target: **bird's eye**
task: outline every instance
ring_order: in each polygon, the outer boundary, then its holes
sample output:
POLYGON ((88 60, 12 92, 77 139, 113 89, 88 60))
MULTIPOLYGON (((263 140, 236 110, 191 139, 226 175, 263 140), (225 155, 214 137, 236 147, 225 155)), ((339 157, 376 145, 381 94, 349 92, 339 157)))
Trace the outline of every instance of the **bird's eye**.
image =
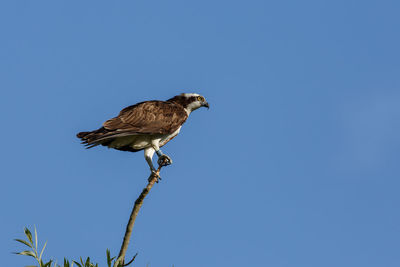
POLYGON ((197 99, 198 101, 202 101, 204 99, 200 96, 198 96, 197 99))

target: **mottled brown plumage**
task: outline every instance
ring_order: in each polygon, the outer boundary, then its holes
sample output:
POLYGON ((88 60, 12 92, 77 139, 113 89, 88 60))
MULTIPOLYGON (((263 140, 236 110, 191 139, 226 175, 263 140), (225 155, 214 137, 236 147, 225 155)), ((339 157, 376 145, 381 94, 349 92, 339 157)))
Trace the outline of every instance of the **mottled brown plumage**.
POLYGON ((118 116, 105 122, 102 127, 110 131, 127 131, 142 134, 166 134, 171 133, 178 129, 186 120, 188 116, 184 109, 181 105, 172 102, 164 101, 146 101, 123 109, 118 116))
POLYGON ((81 132, 76 135, 89 148, 100 145, 119 150, 134 152, 144 150, 144 156, 153 174, 157 173, 151 160, 155 152, 159 158, 158 163, 162 165, 167 165, 172 164, 172 159, 168 156, 162 153, 160 148, 179 134, 182 125, 187 119, 191 112, 201 107, 209 107, 208 103, 203 96, 193 93, 186 93, 174 97, 166 101, 161 101, 155 100, 142 102, 125 108, 120 112, 118 116, 104 122, 102 127, 96 130, 88 132, 81 132))
POLYGON ((186 120, 188 116, 183 106, 176 101, 146 101, 125 108, 120 112, 118 116, 106 121, 100 129, 90 132, 81 132, 76 136, 81 139, 89 148, 100 144, 106 145, 115 138, 133 135, 150 134, 170 134, 177 130, 186 120))

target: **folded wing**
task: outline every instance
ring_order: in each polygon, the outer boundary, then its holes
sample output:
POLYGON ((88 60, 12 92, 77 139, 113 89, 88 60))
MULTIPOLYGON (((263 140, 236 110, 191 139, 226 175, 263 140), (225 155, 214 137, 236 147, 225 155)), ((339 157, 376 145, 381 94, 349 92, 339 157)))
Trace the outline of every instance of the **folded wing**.
POLYGON ((78 137, 82 139, 83 143, 90 147, 95 146, 114 138, 140 134, 147 134, 151 135, 160 134, 170 134, 177 130, 186 120, 188 116, 183 107, 174 103, 165 101, 146 101, 125 108, 120 112, 118 116, 104 122, 102 128, 92 132, 83 132, 78 134, 78 137))

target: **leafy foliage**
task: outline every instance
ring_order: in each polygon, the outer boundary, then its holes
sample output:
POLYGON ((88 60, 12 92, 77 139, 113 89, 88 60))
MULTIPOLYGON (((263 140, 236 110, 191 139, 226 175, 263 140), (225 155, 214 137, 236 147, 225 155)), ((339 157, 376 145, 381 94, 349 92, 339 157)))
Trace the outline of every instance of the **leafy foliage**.
MULTIPOLYGON (((21 243, 29 248, 29 250, 27 250, 15 253, 15 254, 29 256, 35 258, 39 265, 31 265, 25 267, 74 267, 74 263, 78 267, 98 267, 97 263, 95 264, 91 262, 89 257, 85 260, 80 257, 79 261, 72 261, 71 263, 66 259, 64 257, 63 265, 59 265, 55 260, 49 260, 48 262, 44 262, 42 258, 45 249, 47 244, 47 240, 45 243, 39 254, 37 232, 35 226, 34 233, 34 237, 29 229, 25 227, 24 232, 27 240, 19 239, 14 240, 21 243)), ((116 258, 110 256, 110 250, 106 249, 107 265, 109 267, 113 266, 116 267, 120 267, 124 266, 120 263, 113 260, 116 258)))

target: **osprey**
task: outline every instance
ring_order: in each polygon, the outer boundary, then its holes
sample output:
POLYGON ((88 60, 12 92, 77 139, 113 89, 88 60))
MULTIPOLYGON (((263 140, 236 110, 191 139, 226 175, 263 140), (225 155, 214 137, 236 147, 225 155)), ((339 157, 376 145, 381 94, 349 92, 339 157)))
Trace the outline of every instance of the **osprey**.
POLYGON ((83 144, 90 148, 101 145, 120 150, 134 152, 144 150, 144 155, 153 175, 158 175, 151 160, 155 152, 159 156, 158 163, 163 166, 172 164, 172 159, 159 149, 180 133, 181 125, 186 121, 191 112, 201 107, 205 107, 209 108, 209 105, 203 96, 193 93, 185 93, 164 101, 153 100, 141 102, 127 107, 120 111, 118 116, 104 122, 102 127, 94 131, 77 133, 77 137, 81 139, 83 144))

